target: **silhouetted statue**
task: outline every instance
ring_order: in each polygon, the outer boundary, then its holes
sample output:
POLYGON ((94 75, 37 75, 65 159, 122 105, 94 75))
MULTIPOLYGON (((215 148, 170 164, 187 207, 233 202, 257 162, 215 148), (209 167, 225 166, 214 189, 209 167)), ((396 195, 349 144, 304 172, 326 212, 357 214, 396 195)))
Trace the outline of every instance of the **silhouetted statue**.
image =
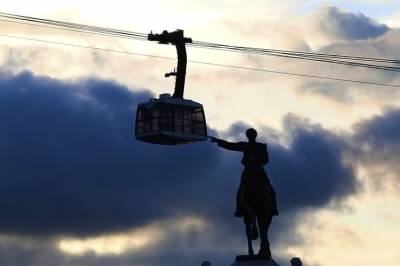
POLYGON ((219 147, 233 151, 238 151, 243 152, 243 157, 241 161, 245 168, 241 176, 241 180, 236 197, 236 206, 235 217, 243 217, 246 228, 246 234, 248 241, 248 251, 249 255, 254 255, 252 244, 252 240, 257 240, 259 231, 261 241, 258 255, 265 259, 270 259, 271 255, 270 246, 268 238, 268 230, 272 220, 272 217, 278 215, 275 191, 268 178, 263 166, 269 162, 269 158, 266 144, 256 142, 257 133, 255 129, 251 128, 245 132, 249 142, 240 142, 234 143, 213 137, 211 137, 211 142, 216 142, 219 147))
POLYGON ((300 258, 298 257, 294 257, 290 260, 291 266, 302 266, 302 262, 300 258))

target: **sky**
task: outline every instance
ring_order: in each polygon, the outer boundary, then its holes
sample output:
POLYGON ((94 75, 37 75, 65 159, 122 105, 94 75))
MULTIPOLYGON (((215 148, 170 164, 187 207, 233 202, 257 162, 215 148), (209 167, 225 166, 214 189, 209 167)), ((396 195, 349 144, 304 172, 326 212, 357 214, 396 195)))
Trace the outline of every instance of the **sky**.
MULTIPOLYGON (((61 265, 86 266, 116 265, 161 266, 199 265, 206 259, 214 265, 231 265, 236 255, 245 253, 247 249, 242 221, 233 216, 234 198, 242 170, 240 154, 219 149, 209 141, 172 147, 147 144, 134 139, 134 121, 137 104, 165 92, 172 93, 174 79, 165 79, 163 74, 175 68, 175 61, 64 46, 0 36, 0 265, 15 266, 61 265)), ((280 215, 274 218, 271 227, 272 256, 283 266, 294 256, 301 257, 304 264, 312 266, 379 265, 400 266, 400 256, 397 248, 400 238, 399 156, 400 152, 400 90, 396 88, 291 76, 198 64, 188 62, 185 97, 202 103, 205 109, 209 134, 234 141, 244 140, 246 128, 257 128, 260 141, 267 143, 270 159, 266 169, 277 194, 280 215)), ((181 29, 194 40, 246 46, 398 59, 400 38, 400 2, 392 0, 334 1, 242 1, 115 1, 94 3, 87 1, 38 1, 15 0, 2 3, 0 12, 5 12, 147 33, 181 29)), ((239 54, 188 47, 189 60, 366 81, 400 85, 400 75, 390 72, 263 56, 239 54)), ((175 48, 154 43, 40 28, 0 21, 0 33, 9 35, 159 56, 176 57, 175 48)))

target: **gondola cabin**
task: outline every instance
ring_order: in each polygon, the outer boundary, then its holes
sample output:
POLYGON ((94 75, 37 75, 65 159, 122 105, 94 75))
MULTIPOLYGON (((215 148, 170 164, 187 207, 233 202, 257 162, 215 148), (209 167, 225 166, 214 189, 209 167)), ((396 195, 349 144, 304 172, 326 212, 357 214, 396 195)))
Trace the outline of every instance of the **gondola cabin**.
POLYGON ((152 99, 148 102, 139 104, 137 109, 136 120, 136 130, 135 134, 137 139, 145 142, 168 145, 185 144, 187 143, 206 140, 207 136, 207 131, 205 118, 202 104, 189 100, 171 97, 169 94, 161 94, 159 99, 152 99))
POLYGON ((165 77, 176 76, 174 95, 166 94, 161 94, 158 99, 150 99, 148 102, 140 103, 137 108, 136 119, 135 136, 138 140, 150 143, 168 145, 184 144, 194 142, 207 140, 207 130, 205 117, 203 107, 201 104, 191 100, 183 98, 187 60, 185 43, 193 41, 189 38, 184 38, 182 29, 169 33, 165 31, 161 34, 149 34, 148 40, 155 41, 164 44, 172 44, 176 46, 178 57, 178 63, 177 70, 166 74, 165 77))

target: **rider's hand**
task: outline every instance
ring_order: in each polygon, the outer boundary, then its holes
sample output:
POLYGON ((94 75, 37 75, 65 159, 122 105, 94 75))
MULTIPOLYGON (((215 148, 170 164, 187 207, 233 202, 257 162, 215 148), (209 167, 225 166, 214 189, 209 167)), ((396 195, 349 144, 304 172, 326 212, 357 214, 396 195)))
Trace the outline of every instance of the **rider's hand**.
POLYGON ((209 137, 211 142, 217 142, 218 140, 218 138, 214 137, 210 136, 212 137, 209 137))

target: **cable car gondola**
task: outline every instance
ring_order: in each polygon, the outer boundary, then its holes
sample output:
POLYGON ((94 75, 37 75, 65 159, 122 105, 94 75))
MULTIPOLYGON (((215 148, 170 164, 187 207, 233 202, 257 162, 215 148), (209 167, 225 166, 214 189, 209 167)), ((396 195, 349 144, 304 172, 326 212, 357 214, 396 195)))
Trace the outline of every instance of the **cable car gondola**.
POLYGON ((207 129, 203 106, 197 102, 183 98, 186 71, 187 59, 185 44, 193 41, 189 38, 185 38, 181 29, 173 32, 169 32, 165 31, 161 34, 155 34, 149 33, 148 40, 153 41, 157 41, 162 44, 172 44, 176 46, 178 57, 178 62, 177 71, 166 73, 164 77, 176 76, 175 89, 173 96, 166 93, 160 95, 158 99, 152 99, 147 102, 141 103, 137 106, 135 133, 136 139, 150 143, 168 145, 175 145, 207 140, 207 129))

